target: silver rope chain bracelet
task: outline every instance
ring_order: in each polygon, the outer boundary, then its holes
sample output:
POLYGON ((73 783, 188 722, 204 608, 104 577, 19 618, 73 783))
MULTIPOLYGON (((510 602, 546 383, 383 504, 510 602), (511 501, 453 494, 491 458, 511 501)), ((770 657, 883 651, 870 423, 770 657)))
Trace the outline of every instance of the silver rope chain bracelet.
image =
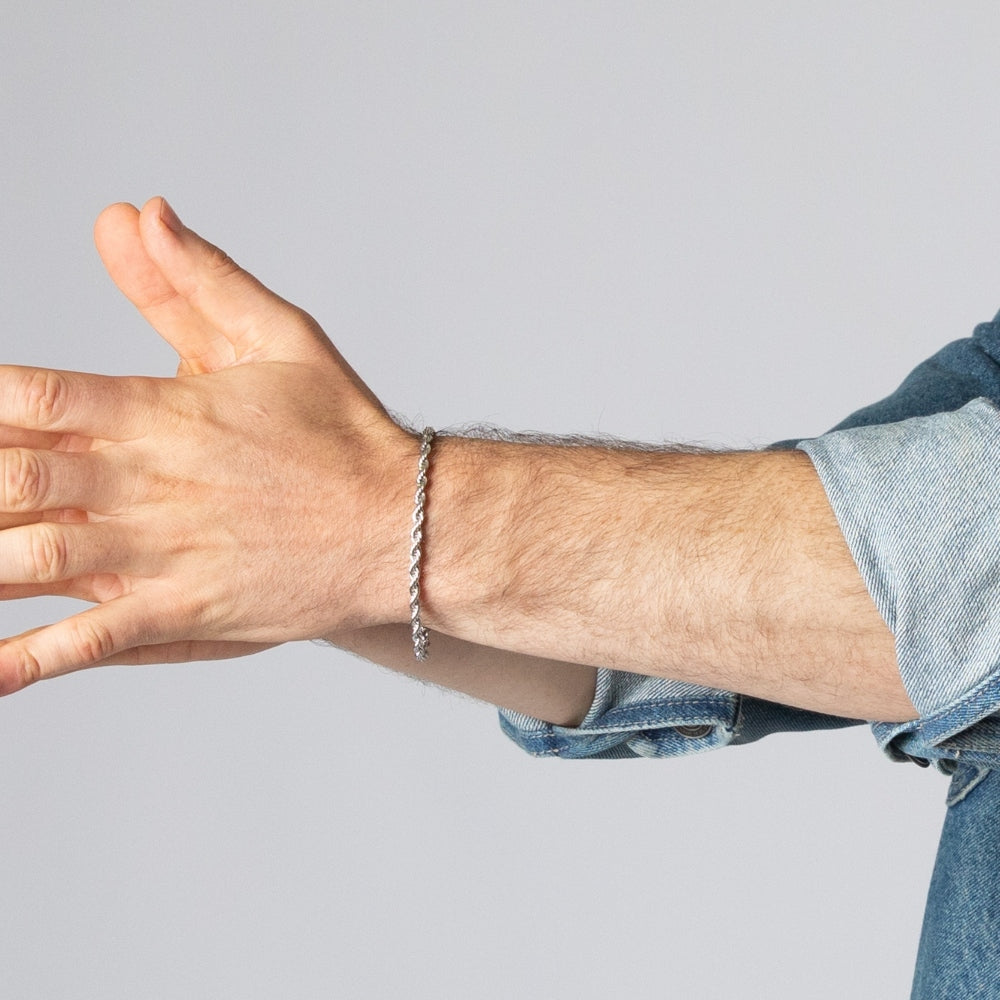
POLYGON ((434 428, 427 427, 423 430, 420 440, 420 450, 414 502, 413 523, 411 538, 409 579, 410 614, 413 646, 416 659, 422 661, 427 659, 429 642, 428 630, 421 625, 420 608, 420 580, 427 480, 427 475, 429 467, 431 446, 435 436, 434 428))

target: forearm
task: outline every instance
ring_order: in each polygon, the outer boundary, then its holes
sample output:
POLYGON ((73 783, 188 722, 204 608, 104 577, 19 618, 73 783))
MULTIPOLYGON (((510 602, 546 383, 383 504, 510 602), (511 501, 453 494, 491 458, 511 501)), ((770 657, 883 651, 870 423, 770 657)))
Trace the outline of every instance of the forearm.
POLYGON ((421 662, 413 656, 409 627, 405 625, 388 625, 339 633, 328 638, 331 643, 379 664, 421 680, 464 693, 502 708, 511 709, 557 725, 576 726, 583 720, 593 700, 596 680, 595 667, 568 663, 487 647, 438 633, 431 635, 433 655, 421 662))
MULTIPOLYGON (((178 220, 161 199, 143 207, 111 206, 94 233, 110 272, 127 296, 179 352, 181 379, 113 378, 38 369, 0 368, 0 426, 40 438, 0 440, 5 461, 0 514, 15 519, 0 535, 0 597, 64 594, 94 603, 81 613, 5 641, 0 652, 0 694, 46 677, 103 663, 236 655, 274 643, 406 623, 408 610, 400 563, 416 464, 416 441, 396 425, 310 316, 273 294, 178 220)), ((445 665, 455 686, 554 719, 578 719, 594 675, 584 672, 566 701, 500 696, 494 688, 512 676, 561 683, 554 661, 656 674, 836 714, 890 720, 914 717, 896 668, 893 640, 865 589, 808 458, 796 453, 699 455, 442 438, 435 447, 430 478, 424 571, 425 624, 444 635, 433 658, 459 641, 548 662, 474 654, 489 685, 459 679, 465 646, 445 665)))
POLYGON ((892 636, 868 594, 807 456, 796 452, 697 454, 538 445, 444 438, 437 443, 432 465, 424 569, 424 612, 429 626, 456 639, 544 659, 605 666, 707 685, 832 714, 890 721, 916 717, 899 677, 892 636))

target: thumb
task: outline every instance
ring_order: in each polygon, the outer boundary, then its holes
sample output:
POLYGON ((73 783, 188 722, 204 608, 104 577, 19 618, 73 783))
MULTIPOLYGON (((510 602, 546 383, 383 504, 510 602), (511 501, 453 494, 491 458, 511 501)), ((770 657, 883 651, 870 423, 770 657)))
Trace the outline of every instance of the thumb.
POLYGON ((179 351, 183 370, 194 373, 212 371, 242 363, 267 360, 308 360, 331 345, 319 327, 306 313, 274 294, 222 251, 182 224, 165 199, 158 197, 147 202, 137 216, 137 233, 146 257, 159 273, 161 297, 153 326, 179 351))
POLYGON ((120 203, 109 206, 99 215, 94 228, 94 240, 104 266, 119 289, 133 304, 161 336, 171 344, 180 356, 180 372, 185 374, 209 370, 200 360, 213 356, 213 345, 221 337, 176 291, 165 278, 147 252, 139 232, 139 211, 130 204, 120 203))

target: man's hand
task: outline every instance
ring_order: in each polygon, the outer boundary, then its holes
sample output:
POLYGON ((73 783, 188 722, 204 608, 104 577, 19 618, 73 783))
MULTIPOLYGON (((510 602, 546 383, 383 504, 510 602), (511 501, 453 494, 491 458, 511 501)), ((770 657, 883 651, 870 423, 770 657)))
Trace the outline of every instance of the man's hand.
POLYGON ((412 437, 396 425, 310 317, 270 292, 215 248, 181 225, 162 199, 153 199, 139 212, 129 205, 111 206, 98 220, 94 237, 112 278, 180 355, 178 379, 118 378, 9 367, 0 370, 0 590, 2 598, 63 593, 98 605, 62 622, 7 640, 0 648, 0 692, 7 693, 42 678, 101 663, 162 661, 236 655, 280 642, 406 619, 406 593, 398 567, 406 546, 417 447, 412 437))
MULTIPOLYGON (((96 602, 95 608, 0 644, 0 694, 45 677, 104 663, 168 661, 237 655, 293 638, 326 637, 407 670, 405 561, 418 448, 414 437, 397 426, 309 316, 276 296, 181 224, 161 199, 143 207, 112 206, 97 220, 96 244, 114 281, 181 356, 176 379, 118 378, 21 368, 0 369, 0 598, 62 593, 96 602)), ((429 491, 423 618, 447 639, 420 675, 553 721, 579 721, 594 690, 594 665, 664 676, 839 715, 893 721, 916 717, 895 665, 893 638, 865 588, 808 457, 801 453, 695 455, 610 448, 512 444, 443 437, 435 446, 429 491)))

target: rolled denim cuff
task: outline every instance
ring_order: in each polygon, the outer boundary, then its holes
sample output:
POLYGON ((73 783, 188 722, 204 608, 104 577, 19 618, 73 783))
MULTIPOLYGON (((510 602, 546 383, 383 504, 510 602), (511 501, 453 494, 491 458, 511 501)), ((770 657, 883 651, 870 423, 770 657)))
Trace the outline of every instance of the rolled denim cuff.
POLYGON ((893 634, 900 673, 907 692, 920 718, 897 726, 876 722, 872 727, 881 747, 895 759, 971 760, 1000 766, 1000 729, 994 716, 1000 706, 1000 412, 993 402, 979 397, 957 410, 885 424, 839 430, 798 444, 811 458, 868 591, 893 634))
POLYGON ((577 728, 559 726, 505 709, 500 710, 500 727, 520 747, 533 756, 576 758, 674 757, 725 746, 733 740, 739 699, 732 693, 685 683, 599 667, 595 696, 587 715, 577 728))
POLYGON ((595 697, 585 719, 576 727, 563 727, 508 710, 500 710, 501 729, 526 752, 535 756, 578 758, 677 757, 732 745, 743 745, 775 733, 837 728, 854 725, 860 721, 820 714, 689 683, 602 668, 598 670, 595 697))

